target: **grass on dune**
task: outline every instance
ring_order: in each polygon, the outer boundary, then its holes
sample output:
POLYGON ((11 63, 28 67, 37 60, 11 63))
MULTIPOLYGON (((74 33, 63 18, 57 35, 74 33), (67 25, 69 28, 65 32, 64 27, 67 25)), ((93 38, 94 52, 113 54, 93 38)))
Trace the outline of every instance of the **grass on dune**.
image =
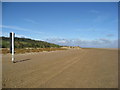
MULTIPOLYGON (((23 49, 15 49, 15 53, 27 53, 34 52, 38 52, 49 51, 47 52, 51 51, 62 50, 67 50, 63 48, 23 48, 25 49, 21 48, 23 49)), ((10 53, 10 50, 7 48, 3 48, 2 50, 2 54, 5 54, 10 53)))

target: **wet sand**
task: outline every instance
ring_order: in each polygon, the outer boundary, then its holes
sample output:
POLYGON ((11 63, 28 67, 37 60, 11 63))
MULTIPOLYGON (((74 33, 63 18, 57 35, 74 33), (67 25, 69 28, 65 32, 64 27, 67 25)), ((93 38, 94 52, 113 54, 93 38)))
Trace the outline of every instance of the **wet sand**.
POLYGON ((58 51, 46 52, 33 53, 21 54, 16 54, 15 57, 16 63, 12 63, 11 60, 11 56, 10 54, 4 55, 2 55, 2 87, 5 88, 117 88, 118 86, 118 51, 113 49, 71 49, 67 50, 58 51))

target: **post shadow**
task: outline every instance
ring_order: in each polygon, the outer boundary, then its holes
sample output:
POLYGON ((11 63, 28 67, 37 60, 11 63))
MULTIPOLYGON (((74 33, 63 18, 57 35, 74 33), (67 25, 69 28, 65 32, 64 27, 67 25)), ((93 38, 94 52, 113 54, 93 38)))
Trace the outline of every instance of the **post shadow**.
POLYGON ((14 61, 14 63, 17 63, 27 61, 32 59, 24 59, 22 60, 14 61))

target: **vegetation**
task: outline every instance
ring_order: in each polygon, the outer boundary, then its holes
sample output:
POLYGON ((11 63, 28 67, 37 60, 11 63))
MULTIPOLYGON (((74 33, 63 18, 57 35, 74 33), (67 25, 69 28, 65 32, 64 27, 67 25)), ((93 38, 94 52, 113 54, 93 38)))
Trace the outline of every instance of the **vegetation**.
MULTIPOLYGON (((62 46, 54 44, 43 41, 34 40, 27 38, 21 38, 15 37, 15 48, 59 48, 62 46)), ((2 43, 0 43, 0 47, 3 48, 9 48, 10 46, 10 39, 7 37, 0 37, 0 38, 2 41, 2 43)))
MULTIPOLYGON (((47 52, 51 51, 62 50, 66 50, 68 49, 60 48, 25 48, 27 49, 23 48, 25 49, 21 48, 17 48, 16 50, 15 48, 15 53, 25 53, 36 52, 40 52, 47 51, 47 52)), ((9 48, 2 48, 2 54, 6 54, 11 52, 10 51, 9 48)))
MULTIPOLYGON (((59 48, 62 47, 62 46, 51 43, 50 43, 43 41, 34 40, 26 38, 21 38, 15 37, 15 53, 25 53, 34 52, 38 52, 49 51, 47 52, 51 51, 62 50, 67 50, 63 48, 59 48)), ((2 48, 2 53, 5 54, 10 53, 10 48, 9 50, 10 46, 10 39, 7 37, 0 37, 0 40, 2 40, 2 43, 0 43, 0 47, 2 48)))

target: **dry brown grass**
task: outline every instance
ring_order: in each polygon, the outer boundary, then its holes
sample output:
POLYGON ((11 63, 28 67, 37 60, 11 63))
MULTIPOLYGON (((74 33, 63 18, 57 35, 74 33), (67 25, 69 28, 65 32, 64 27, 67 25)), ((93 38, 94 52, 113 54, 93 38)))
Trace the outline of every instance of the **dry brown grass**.
POLYGON ((11 51, 7 48, 3 48, 2 51, 3 54, 11 53, 9 52, 11 51))
MULTIPOLYGON (((25 48, 27 49, 23 48, 25 49, 15 49, 15 53, 27 53, 34 52, 38 52, 49 51, 47 52, 51 51, 62 50, 67 50, 63 48, 25 48)), ((10 53, 10 50, 7 48, 3 48, 2 50, 2 54, 5 54, 10 53)))

